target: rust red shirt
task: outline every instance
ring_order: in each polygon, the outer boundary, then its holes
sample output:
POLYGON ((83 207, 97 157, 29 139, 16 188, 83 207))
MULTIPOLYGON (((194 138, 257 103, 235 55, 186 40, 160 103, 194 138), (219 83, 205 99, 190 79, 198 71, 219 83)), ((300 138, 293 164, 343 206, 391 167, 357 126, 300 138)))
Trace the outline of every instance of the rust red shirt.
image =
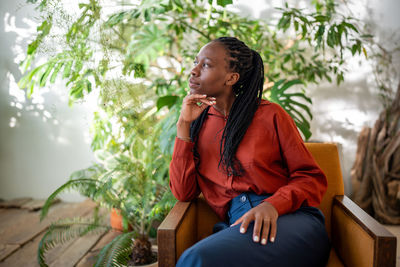
POLYGON ((223 171, 218 165, 220 158, 220 141, 227 118, 211 106, 199 134, 198 149, 201 161, 199 171, 203 176, 197 175, 192 150, 195 144, 176 138, 172 160, 170 164, 170 187, 175 197, 181 201, 190 201, 196 197, 202 192, 206 200, 213 210, 218 214, 221 219, 225 219, 230 200, 243 192, 251 191, 257 194, 274 194, 266 200, 274 206, 280 215, 294 211, 302 205, 318 206, 327 187, 326 178, 308 150, 307 150, 292 118, 277 104, 262 99, 262 101, 253 119, 236 152, 236 157, 242 164, 245 171, 243 176, 237 177, 223 171))

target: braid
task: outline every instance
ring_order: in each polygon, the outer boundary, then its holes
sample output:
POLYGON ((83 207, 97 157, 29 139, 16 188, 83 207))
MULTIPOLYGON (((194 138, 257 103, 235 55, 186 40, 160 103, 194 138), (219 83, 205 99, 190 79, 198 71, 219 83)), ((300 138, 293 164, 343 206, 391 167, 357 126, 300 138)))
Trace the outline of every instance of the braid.
MULTIPOLYGON (((263 62, 260 55, 255 51, 249 48, 246 44, 234 37, 222 37, 213 41, 222 44, 225 48, 229 57, 228 65, 231 71, 239 73, 240 77, 238 81, 233 85, 233 90, 236 96, 236 98, 230 110, 228 119, 222 135, 220 146, 220 159, 219 166, 223 165, 223 170, 236 176, 242 176, 244 171, 242 164, 236 157, 236 152, 252 120, 261 100, 264 80, 264 69, 263 62)), ((195 143, 194 150, 193 149, 197 170, 200 163, 200 158, 196 148, 197 146, 197 136, 209 109, 206 109, 199 118, 194 121, 191 126, 191 136, 195 143)))
POLYGON ((198 169, 200 165, 200 155, 197 150, 198 136, 198 135, 209 110, 210 107, 208 106, 201 114, 196 120, 191 123, 190 133, 191 141, 192 139, 194 143, 193 154, 195 163, 195 167, 197 171, 197 173, 201 175, 198 169))

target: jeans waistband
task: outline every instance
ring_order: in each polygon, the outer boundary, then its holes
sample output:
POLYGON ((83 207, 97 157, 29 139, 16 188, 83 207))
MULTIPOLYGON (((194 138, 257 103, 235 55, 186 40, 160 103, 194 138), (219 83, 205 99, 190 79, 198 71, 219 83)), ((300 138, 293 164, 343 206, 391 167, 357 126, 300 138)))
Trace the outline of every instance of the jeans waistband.
POLYGON ((256 206, 262 201, 267 198, 271 196, 273 194, 266 194, 258 195, 252 192, 244 192, 232 199, 230 203, 230 209, 234 208, 235 206, 240 205, 248 201, 253 207, 256 206))
POLYGON ((231 200, 230 205, 228 212, 228 220, 231 224, 232 223, 242 216, 247 211, 261 203, 264 200, 272 195, 273 194, 266 194, 258 195, 252 192, 244 192, 237 196, 231 200))

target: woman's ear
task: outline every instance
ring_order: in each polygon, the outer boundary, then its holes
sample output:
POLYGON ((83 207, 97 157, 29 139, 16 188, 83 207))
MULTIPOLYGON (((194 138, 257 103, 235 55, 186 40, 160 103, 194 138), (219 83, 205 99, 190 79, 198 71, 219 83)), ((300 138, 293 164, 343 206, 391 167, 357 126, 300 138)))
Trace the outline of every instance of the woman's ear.
POLYGON ((228 76, 226 81, 225 84, 229 86, 233 86, 239 79, 240 78, 240 74, 235 72, 231 73, 228 73, 228 76))

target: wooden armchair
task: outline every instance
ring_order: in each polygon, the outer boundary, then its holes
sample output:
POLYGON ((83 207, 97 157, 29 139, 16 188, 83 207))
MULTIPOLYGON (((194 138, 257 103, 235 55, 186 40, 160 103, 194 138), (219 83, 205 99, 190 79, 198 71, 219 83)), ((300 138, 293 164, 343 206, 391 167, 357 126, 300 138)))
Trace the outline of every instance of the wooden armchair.
MULTIPOLYGON (((356 267, 373 266, 378 267, 395 266, 396 258, 396 237, 344 195, 344 189, 337 147, 335 144, 315 143, 307 143, 306 146, 313 155, 315 159, 326 175, 328 182, 328 189, 319 207, 325 215, 327 231, 332 243, 332 248, 327 266, 339 266, 356 267)), ((158 262, 160 267, 174 266, 184 250, 212 233, 213 225, 220 220, 203 199, 201 196, 192 202, 177 202, 168 215, 158 228, 158 262)))

